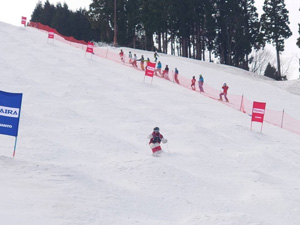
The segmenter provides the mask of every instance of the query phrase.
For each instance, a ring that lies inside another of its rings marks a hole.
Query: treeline
[[[65,2],[64,4],[58,3],[56,5],[50,4],[48,0],[43,4],[39,0],[31,16],[31,21],[38,22],[56,29],[60,34],[67,36],[72,36],[79,40],[91,41],[90,40],[94,39],[94,31],[92,30],[90,22],[86,10],[80,9],[74,12],[69,9],[67,4]]]
[[[33,13],[32,20],[54,27],[64,35],[71,35],[78,39],[99,41],[109,43],[113,43],[122,46],[167,53],[202,60],[211,61],[216,57],[220,63],[234,66],[248,70],[252,59],[248,57],[253,49],[260,49],[267,43],[273,43],[277,51],[278,76],[281,77],[279,53],[284,50],[284,40],[292,35],[289,29],[288,12],[285,8],[284,0],[264,0],[264,14],[259,18],[253,0],[134,0],[92,0],[88,11],[82,10],[71,12],[66,4],[62,6],[59,2],[55,7],[47,2],[43,5],[39,3]]]
[[[212,54],[219,59],[221,64],[233,65],[241,68],[248,69],[248,56],[254,47],[258,47],[260,23],[253,0],[232,0],[228,1],[222,0],[156,0],[117,0],[117,41],[119,45],[150,50],[156,49],[160,52],[175,54],[176,53],[181,56],[202,60],[212,60]],[[94,0],[90,7],[89,14],[94,28],[102,30],[100,40],[112,43],[114,32],[114,1],[110,0]],[[206,59],[206,55],[210,56]]]

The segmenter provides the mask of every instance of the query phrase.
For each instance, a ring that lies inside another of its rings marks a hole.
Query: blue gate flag
[[[18,135],[18,131],[21,108],[22,98],[23,93],[11,93],[0,91],[0,134],[8,135],[17,137]]]

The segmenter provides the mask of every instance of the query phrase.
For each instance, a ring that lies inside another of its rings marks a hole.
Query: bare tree
[[[295,55],[291,57],[286,57],[283,59],[282,60],[281,65],[282,65],[281,69],[282,77],[286,79],[289,79],[289,72],[294,70],[297,69],[297,63],[298,59],[297,55]]]
[[[260,49],[262,50],[254,51],[253,52],[249,60],[250,64],[250,71],[260,75],[264,75],[264,72],[269,62],[272,66],[273,65],[275,61],[275,57],[274,56],[270,51],[265,49]]]

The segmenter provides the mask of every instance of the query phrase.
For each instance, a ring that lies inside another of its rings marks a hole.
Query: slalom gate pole
[[[13,157],[15,157],[16,148],[17,140],[17,135],[15,138],[15,143],[14,148]]]

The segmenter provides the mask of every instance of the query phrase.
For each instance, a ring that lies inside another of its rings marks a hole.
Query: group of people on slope
[[[229,87],[225,82],[222,87],[222,90],[219,95],[219,100],[222,101],[223,101],[222,95],[223,96],[224,96],[226,102],[230,102],[229,101],[227,97],[227,94]],[[199,80],[198,82],[200,93],[203,92],[204,92],[203,83],[204,85],[204,79],[202,75],[199,75]],[[195,90],[196,88],[195,89],[196,79],[194,75],[191,81],[191,86],[192,90]]]
[[[201,73],[199,76],[199,78],[198,83],[200,92],[204,92],[204,88],[203,87],[204,83],[204,79]],[[196,79],[194,75],[191,81],[191,86],[192,90],[196,90],[195,84],[196,86]]]
[[[137,61],[140,61],[140,66],[142,70],[145,70],[145,65],[144,65],[146,61],[146,65],[147,67],[147,63],[150,62],[150,59],[148,58],[145,60],[143,55],[142,54],[140,59],[137,59],[137,55],[135,53],[133,56],[130,50],[128,55],[129,61],[129,63],[133,65],[131,66],[137,67]],[[124,53],[122,49],[121,49],[119,53],[120,58],[122,62],[125,62],[124,57]],[[158,55],[156,51],[155,50],[154,57],[155,62],[157,61]]]
[[[143,54],[140,59],[137,59],[136,53],[132,58],[132,54],[130,50],[128,55],[129,59],[129,63],[133,65],[135,67],[137,67],[137,61],[140,61],[140,66],[142,70],[145,70],[144,63],[145,61],[146,63],[150,62],[150,59],[145,60]],[[164,78],[170,80],[169,77],[169,68],[167,64],[162,72],[162,65],[160,61],[158,61],[155,71],[155,75],[159,75]],[[224,96],[226,102],[230,102],[229,101],[227,97],[227,93],[229,88],[225,82],[222,87],[222,90],[219,96],[219,100],[223,100],[222,96]],[[200,92],[204,92],[204,88],[203,87],[204,83],[204,79],[202,74],[200,74],[199,77],[198,84]],[[179,72],[177,68],[175,68],[174,77],[174,81],[179,84],[180,84],[178,77],[179,76]],[[192,90],[196,90],[196,79],[194,75],[191,81],[191,86]],[[119,54],[120,57],[122,62],[124,62],[124,53],[122,49],[121,50]],[[159,56],[156,50],[154,53],[154,60],[156,63]]]

